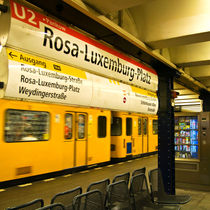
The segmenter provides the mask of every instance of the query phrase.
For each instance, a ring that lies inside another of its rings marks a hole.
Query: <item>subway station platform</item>
[[[130,160],[126,162],[122,162],[114,165],[110,165],[93,169],[80,172],[57,177],[40,181],[33,182],[4,189],[0,189],[0,209],[2,210],[8,207],[16,206],[32,200],[38,198],[42,198],[47,206],[50,202],[51,198],[57,193],[72,189],[78,186],[82,186],[83,192],[85,192],[89,184],[93,182],[108,178],[112,181],[112,180],[117,174],[121,174],[127,172],[132,173],[133,170],[146,166],[146,174],[150,170],[157,167],[157,155],[152,155],[152,156]],[[184,183],[177,183],[176,192],[178,194],[189,194],[192,196],[192,200],[187,204],[181,206],[181,209],[186,210],[191,209],[201,210],[210,209],[210,186],[188,185]]]

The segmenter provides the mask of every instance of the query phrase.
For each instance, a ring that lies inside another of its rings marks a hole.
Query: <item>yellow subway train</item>
[[[1,137],[0,146],[1,150],[0,157],[1,162],[0,167],[0,182],[44,174],[82,166],[89,166],[109,161],[112,158],[124,158],[128,156],[137,156],[141,154],[157,151],[157,115],[147,115],[109,110],[96,108],[87,108],[25,101],[0,99],[1,106],[0,113],[0,129]]]
[[[130,158],[157,151],[158,131],[157,119],[158,103],[157,91],[158,87],[158,76],[155,70],[136,59],[117,50],[109,45],[94,39],[92,36],[72,28],[67,24],[36,8],[24,2],[10,0],[2,3],[10,8],[8,12],[0,14],[0,23],[3,28],[0,32],[0,41],[1,45],[0,54],[1,77],[0,82],[0,137],[0,183],[52,173],[62,172],[68,170],[74,170],[81,167],[90,167],[108,162],[112,159],[119,159]]]

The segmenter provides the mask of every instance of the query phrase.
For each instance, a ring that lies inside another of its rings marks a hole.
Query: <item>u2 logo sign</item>
[[[39,28],[39,23],[40,19],[38,13],[35,13],[37,12],[31,10],[28,8],[24,7],[24,6],[12,1],[11,0],[11,5],[12,17],[13,17],[21,21],[36,27]]]

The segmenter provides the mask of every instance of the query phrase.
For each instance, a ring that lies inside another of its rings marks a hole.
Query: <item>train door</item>
[[[153,152],[157,151],[158,147],[158,122],[157,117],[153,117],[149,118],[149,130],[148,128],[149,139],[148,148],[148,152]]]
[[[126,115],[125,118],[125,133],[124,144],[126,148],[126,156],[128,155],[132,155],[132,151],[133,137],[132,138],[133,132],[133,120],[132,116]]]
[[[86,124],[87,118],[87,114],[84,113],[66,112],[64,122],[65,120],[64,131],[64,145],[63,152],[64,158],[63,165],[64,163],[64,168],[71,168],[73,167],[86,165],[87,161],[87,122]]]
[[[133,133],[132,137],[133,149],[133,155],[138,155],[142,153],[142,140],[143,142],[142,135],[142,118],[139,116],[134,116],[133,119],[134,124],[133,127]]]
[[[118,112],[112,112],[111,127],[111,157],[114,158],[124,158],[126,153],[125,148],[125,141],[124,134],[123,130],[125,130],[124,126],[123,121],[124,120],[122,114]]]
[[[64,136],[63,153],[63,165],[64,169],[69,168],[75,167],[74,166],[74,153],[75,135],[75,113],[71,112],[66,112],[64,115]]]
[[[143,117],[142,120],[142,126],[143,130],[142,130],[143,132],[142,133],[143,147],[143,153],[147,153],[148,151],[148,118]]]
[[[111,134],[111,152],[112,158],[124,158],[129,155],[132,155],[133,153],[133,142],[135,146],[136,139],[134,119],[134,116],[126,114],[119,112],[112,112]]]
[[[76,130],[75,147],[75,157],[74,159],[75,167],[80,166],[86,165],[87,163],[87,114],[83,113],[76,113]]]
[[[110,123],[111,121],[110,116],[110,111],[106,110],[91,109],[89,113],[88,118],[88,133],[87,158],[87,165],[97,164],[103,162],[110,161],[110,152],[111,154],[110,147],[111,142],[110,131]]]

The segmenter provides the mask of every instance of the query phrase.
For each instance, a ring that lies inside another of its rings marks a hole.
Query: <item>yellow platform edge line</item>
[[[18,185],[18,187],[24,187],[31,186],[33,184],[31,183],[25,183],[27,184]]]
[[[55,178],[51,178],[43,180],[45,182],[47,182],[55,180]]]

